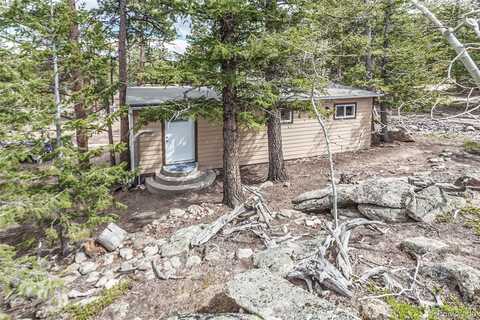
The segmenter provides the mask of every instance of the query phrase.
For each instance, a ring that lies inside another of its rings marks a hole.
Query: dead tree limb
[[[446,39],[449,43],[451,47],[455,50],[458,55],[458,59],[462,62],[469,73],[472,77],[476,85],[480,88],[480,71],[477,65],[468,52],[465,47],[458,39],[455,34],[454,29],[450,28],[446,26],[425,6],[416,0],[411,0],[415,7],[423,13],[431,23],[435,25],[439,31]]]

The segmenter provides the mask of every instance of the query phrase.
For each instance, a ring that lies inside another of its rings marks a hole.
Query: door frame
[[[162,138],[162,166],[167,165],[166,162],[166,133],[165,135],[166,131],[165,125],[167,121],[168,120],[162,120],[161,122]],[[198,123],[196,118],[193,122],[194,122],[194,161],[198,163]]]

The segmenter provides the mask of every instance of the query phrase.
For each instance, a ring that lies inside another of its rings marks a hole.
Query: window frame
[[[356,102],[352,102],[350,103],[338,103],[334,104],[334,120],[349,120],[356,119],[357,115],[357,104]],[[345,107],[349,107],[347,106],[351,106],[355,109],[352,111],[354,111],[352,116],[346,116],[346,109]],[[344,113],[343,111],[344,116],[337,116],[337,108],[340,107],[344,107]]]
[[[294,115],[293,114],[293,110],[286,108],[279,108],[280,114],[280,123],[283,124],[292,124],[293,122]],[[290,116],[290,119],[288,120],[283,120],[282,117],[282,112],[285,112],[283,111],[288,111]]]

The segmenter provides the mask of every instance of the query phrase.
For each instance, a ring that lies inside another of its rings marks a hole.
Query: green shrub
[[[475,141],[471,140],[468,140],[464,142],[464,147],[465,151],[469,153],[476,154],[480,155],[480,142]]]
[[[88,320],[93,318],[123,295],[130,290],[132,284],[128,281],[124,281],[109,289],[105,289],[100,296],[93,301],[85,305],[76,304],[68,305],[63,311],[70,314],[73,320]]]

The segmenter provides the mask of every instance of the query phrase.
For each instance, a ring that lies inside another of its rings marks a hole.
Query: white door
[[[183,163],[195,161],[195,122],[191,120],[176,120],[178,121],[165,122],[165,156],[166,164]]]

